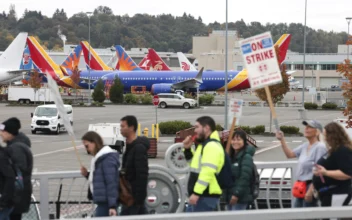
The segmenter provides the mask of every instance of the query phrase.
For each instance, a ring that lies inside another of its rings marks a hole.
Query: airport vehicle
[[[54,132],[57,136],[62,131],[66,131],[63,121],[62,117],[60,116],[57,108],[55,104],[50,104],[52,105],[41,105],[36,108],[34,113],[35,114],[31,113],[32,122],[31,120],[31,130],[32,134],[36,134],[37,131],[46,132]],[[72,126],[73,124],[73,109],[71,105],[64,105],[67,115]]]
[[[104,143],[104,145],[108,145],[112,148],[118,151],[122,156],[123,150],[124,145],[125,147],[125,138],[121,135],[120,128],[120,123],[99,123],[95,124],[89,124],[88,132],[89,131],[94,131],[98,133],[102,138]]]
[[[183,96],[179,94],[171,93],[160,93],[159,95],[158,93],[159,101],[159,107],[164,108],[168,107],[169,106],[177,106],[182,107],[186,109],[197,106],[196,105],[196,101],[193,99],[186,98]]]
[[[0,84],[7,84],[12,81],[20,79],[22,79],[23,75],[26,71],[22,70],[21,70],[19,65],[21,60],[23,56],[23,51],[25,47],[26,41],[28,34],[27,32],[20,32],[4,52],[1,54],[0,59]]]
[[[25,87],[21,86],[10,86],[8,89],[8,101],[12,101],[20,103],[24,103],[43,102],[54,102],[53,96],[54,98],[54,96],[50,90],[50,89],[43,87],[41,88],[35,93],[33,88],[26,86]]]

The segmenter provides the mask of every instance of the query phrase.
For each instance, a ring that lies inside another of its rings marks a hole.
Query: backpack
[[[10,155],[8,154],[7,153],[8,157],[9,163],[13,170],[15,174],[14,191],[14,195],[12,200],[15,206],[21,202],[23,194],[24,188],[24,184],[22,171],[20,169],[17,165],[18,164],[14,163]]]
[[[217,181],[221,189],[228,189],[233,187],[234,181],[232,177],[231,162],[231,160],[229,156],[225,150],[224,151],[224,164],[219,173],[216,175]],[[204,146],[205,148],[206,144],[212,141],[219,143],[222,146],[221,142],[215,139],[209,139],[202,143],[202,148],[201,155],[203,154]]]
[[[258,198],[260,191],[260,176],[258,172],[257,168],[254,162],[253,163],[252,175],[250,183],[250,188],[253,198],[253,200],[256,200]],[[242,161],[245,154],[245,152],[241,157],[239,165],[240,167],[240,173],[241,171],[242,165]]]

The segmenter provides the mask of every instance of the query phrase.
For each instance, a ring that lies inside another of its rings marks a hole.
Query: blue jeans
[[[13,208],[3,208],[0,212],[0,220],[9,220],[9,217],[11,213],[13,210]]]
[[[228,205],[228,209],[229,211],[232,210],[232,211],[239,210],[246,210],[248,206],[248,204],[237,204],[233,205]]]
[[[94,217],[105,217],[109,216],[109,209],[108,204],[104,203],[101,203],[97,204],[97,207],[95,211]]]
[[[311,207],[317,207],[317,200],[315,199],[312,200],[312,202],[306,202],[304,199],[298,198],[295,199],[294,207],[296,208]]]
[[[214,211],[216,208],[219,201],[219,198],[207,197],[200,197],[198,200],[196,205],[192,205],[188,204],[188,206],[186,210],[186,212],[203,212]]]

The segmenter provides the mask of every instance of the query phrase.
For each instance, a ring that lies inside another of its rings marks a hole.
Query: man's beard
[[[203,143],[206,139],[204,132],[203,131],[200,135],[199,133],[199,136],[197,136],[196,142],[201,143]]]

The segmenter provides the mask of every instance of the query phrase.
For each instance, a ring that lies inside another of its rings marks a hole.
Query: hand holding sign
[[[240,42],[241,47],[243,56],[248,73],[248,78],[252,89],[256,89],[265,88],[265,91],[267,98],[268,103],[273,116],[273,119],[276,129],[279,130],[279,127],[276,113],[274,107],[269,86],[283,82],[275,50],[270,32],[267,32],[262,34],[258,35],[245,39]]]

